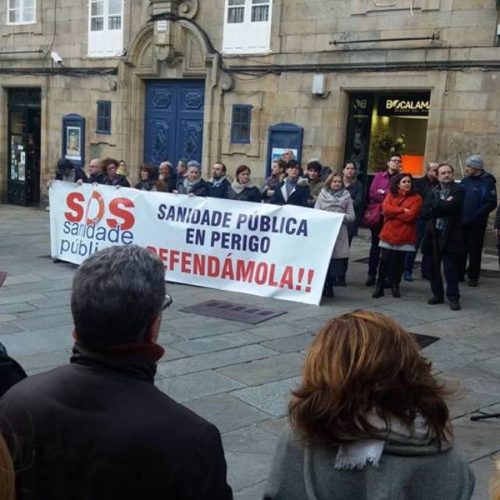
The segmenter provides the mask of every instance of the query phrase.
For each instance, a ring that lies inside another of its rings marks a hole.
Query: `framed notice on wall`
[[[70,114],[63,117],[62,128],[62,156],[69,159],[76,165],[83,167],[85,160],[85,118],[76,114]]]

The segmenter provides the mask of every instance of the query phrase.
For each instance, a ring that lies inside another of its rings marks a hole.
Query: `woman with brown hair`
[[[430,500],[468,500],[474,488],[474,477],[465,459],[452,449],[452,433],[448,409],[443,398],[449,393],[433,376],[430,363],[423,358],[415,340],[395,321],[379,313],[357,310],[331,320],[319,331],[306,357],[301,384],[293,393],[288,409],[290,424],[280,437],[264,496],[264,500],[334,500],[338,499],[403,500],[423,499]]]
[[[2,435],[0,433],[0,500],[14,500],[15,496],[15,475],[13,463],[8,447]]]
[[[405,258],[408,251],[415,251],[415,246],[417,239],[417,220],[420,214],[422,203],[422,197],[414,191],[413,180],[411,174],[401,173],[391,177],[389,192],[382,203],[382,210],[384,221],[379,236],[379,246],[381,250],[376,284],[376,288],[372,295],[373,299],[383,297],[385,283],[389,280],[393,298],[401,298],[400,283],[403,275]]]
[[[108,185],[127,187],[130,187],[130,184],[127,179],[126,176],[118,174],[119,163],[116,159],[110,158],[105,158],[102,162],[103,171],[106,175],[103,184]]]
[[[156,167],[152,164],[146,163],[141,166],[140,171],[140,181],[135,185],[135,189],[146,191],[150,191],[155,190],[155,184],[157,175]]]
[[[259,189],[252,181],[250,175],[251,175],[251,171],[249,167],[245,165],[240,165],[236,170],[235,175],[235,179],[227,189],[226,198],[231,200],[235,200],[253,202],[261,202],[261,194]]]

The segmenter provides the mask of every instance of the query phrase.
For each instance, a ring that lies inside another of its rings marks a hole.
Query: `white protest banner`
[[[50,189],[51,257],[78,264],[98,250],[113,245],[137,244],[157,254],[165,264],[166,277],[169,281],[209,287],[313,304],[319,304],[331,253],[344,216],[313,209],[197,197],[88,184],[79,185],[55,180]]]

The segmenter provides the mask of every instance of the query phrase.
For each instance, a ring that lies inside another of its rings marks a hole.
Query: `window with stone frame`
[[[89,0],[89,22],[88,45],[88,55],[92,57],[120,56],[123,50],[123,14],[124,0]]]
[[[238,104],[232,107],[231,137],[231,142],[241,144],[250,143],[251,117],[252,105],[244,105]]]
[[[249,54],[270,52],[271,15],[272,13],[272,0],[225,0],[223,43],[223,52],[229,54]]]
[[[36,22],[36,0],[8,0],[7,17],[7,24],[32,24]]]
[[[97,109],[96,132],[102,134],[111,134],[111,101],[97,101]]]

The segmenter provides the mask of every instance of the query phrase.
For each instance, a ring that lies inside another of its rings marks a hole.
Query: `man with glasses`
[[[222,500],[232,499],[232,492],[226,481],[226,465],[220,434],[216,427],[173,400],[153,385],[157,364],[165,351],[158,343],[163,310],[171,304],[172,298],[165,294],[164,268],[161,261],[146,250],[134,245],[109,247],[87,258],[74,275],[71,298],[75,344],[69,365],[27,378],[12,388],[0,401],[0,431],[7,440],[15,459],[16,481],[19,497],[41,498],[54,500],[81,499],[153,500],[170,498]]]
[[[397,154],[392,154],[387,163],[387,168],[383,171],[376,174],[370,186],[368,200],[368,210],[376,210],[378,213],[377,221],[370,227],[371,233],[371,244],[368,265],[368,278],[366,284],[368,286],[372,286],[375,284],[380,255],[379,240],[379,234],[381,230],[383,222],[382,215],[382,203],[390,187],[390,179],[401,171],[402,164],[401,161],[401,155]]]

